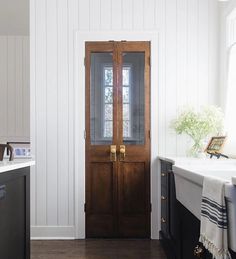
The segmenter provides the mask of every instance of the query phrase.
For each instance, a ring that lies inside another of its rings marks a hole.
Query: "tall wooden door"
[[[133,237],[141,238],[150,237],[150,116],[150,42],[121,42],[87,42],[85,63],[86,67],[86,202],[85,206],[86,218],[86,237]]]

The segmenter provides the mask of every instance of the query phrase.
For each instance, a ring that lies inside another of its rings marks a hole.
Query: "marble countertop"
[[[10,161],[6,160],[0,161],[0,173],[6,172],[9,171],[18,169],[35,165],[35,161],[31,159],[15,159],[14,161]]]

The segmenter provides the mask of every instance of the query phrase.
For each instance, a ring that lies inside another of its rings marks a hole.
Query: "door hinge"
[[[84,66],[86,66],[86,58],[84,56]]]
[[[86,212],[86,203],[84,203],[84,212]]]
[[[84,138],[86,141],[86,130],[84,130]]]
[[[149,57],[149,61],[147,62],[149,62],[149,66],[151,66],[151,57]]]
[[[150,202],[150,212],[152,212],[152,204]]]
[[[149,139],[151,139],[151,133],[150,129],[148,133]]]

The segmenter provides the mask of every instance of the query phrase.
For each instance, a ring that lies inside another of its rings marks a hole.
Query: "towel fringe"
[[[213,255],[213,259],[232,259],[230,253],[228,249],[219,249],[208,239],[203,235],[201,233],[199,240],[208,251]]]

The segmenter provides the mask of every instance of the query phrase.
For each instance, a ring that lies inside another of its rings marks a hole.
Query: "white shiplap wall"
[[[29,73],[29,36],[0,36],[0,120],[1,124],[0,129],[0,142],[13,141],[29,141],[30,137],[30,89],[29,82],[30,78]]]
[[[30,14],[31,52],[31,130],[32,150],[36,157],[37,164],[31,178],[31,212],[32,236],[40,238],[69,238],[75,236],[75,218],[74,193],[75,189],[74,154],[74,136],[74,100],[73,96],[75,87],[74,82],[75,69],[74,56],[74,40],[76,31],[117,31],[121,32],[136,31],[151,31],[159,33],[159,49],[158,58],[159,70],[151,72],[159,74],[159,115],[157,119],[159,124],[159,154],[180,155],[185,153],[187,143],[186,139],[175,135],[169,128],[170,121],[176,116],[178,107],[187,104],[198,105],[217,102],[218,76],[217,66],[218,54],[218,4],[216,0],[85,0],[31,0]],[[156,221],[152,225],[158,225]]]

